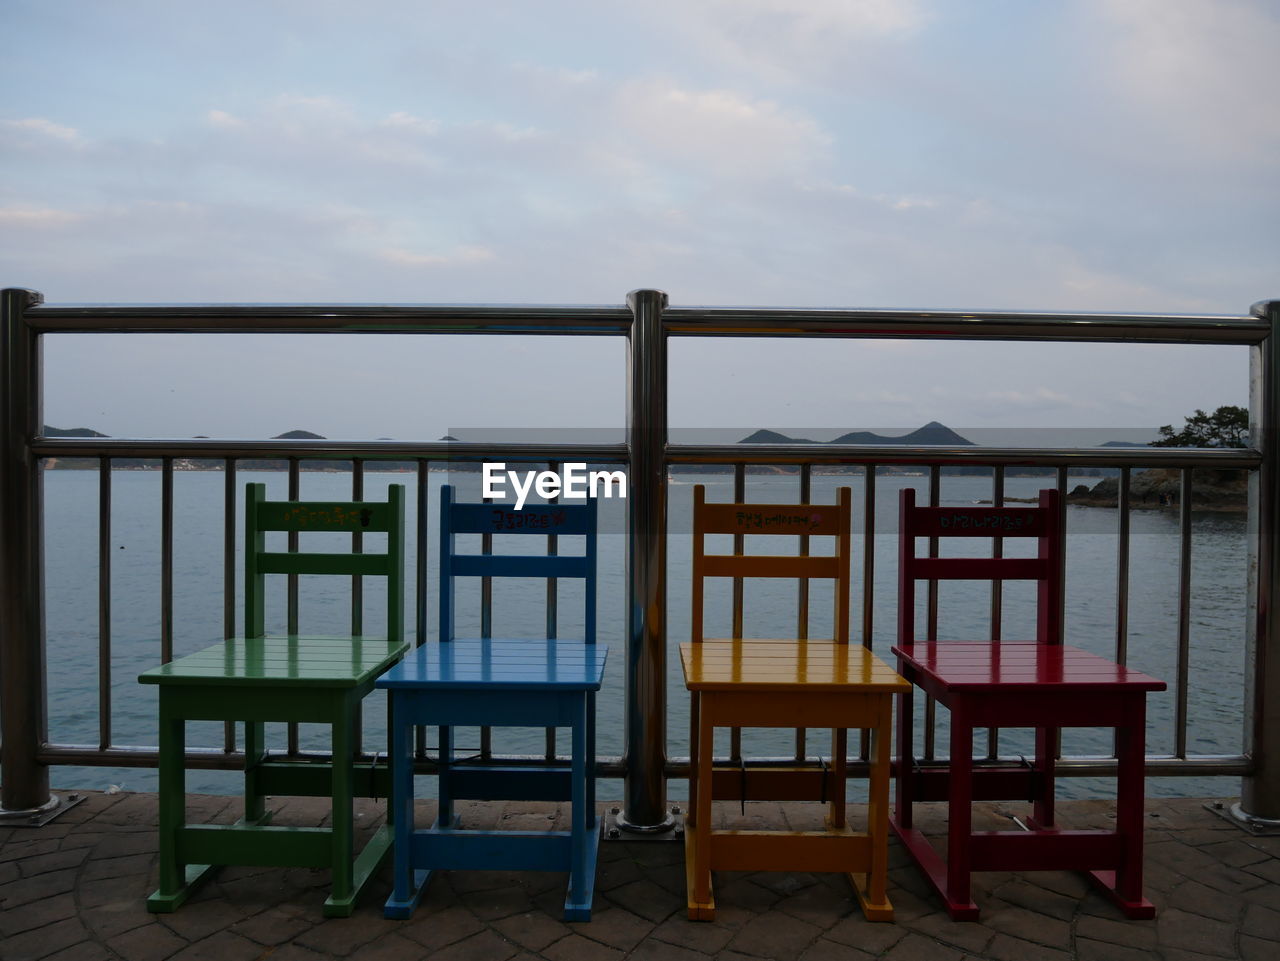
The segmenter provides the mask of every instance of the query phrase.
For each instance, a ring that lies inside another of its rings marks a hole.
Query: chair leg
[[[413,862],[414,810],[413,753],[414,729],[407,716],[406,703],[409,695],[393,690],[390,697],[391,750],[390,755],[392,786],[388,814],[393,826],[393,891],[384,906],[384,917],[392,919],[406,919],[410,917],[424,893],[430,874],[428,870],[415,870]]]
[[[1125,724],[1117,730],[1117,831],[1122,845],[1121,864],[1117,871],[1090,871],[1091,880],[1131,919],[1151,919],[1156,915],[1155,906],[1142,896],[1145,748],[1145,697],[1131,697],[1125,707]]]
[[[846,802],[846,794],[848,734],[846,729],[832,729],[832,762],[828,790],[830,806],[826,821],[828,828],[837,831],[843,830],[847,827]]]
[[[886,695],[881,700],[876,727],[871,730],[870,755],[871,762],[868,787],[868,831],[870,847],[870,863],[865,878],[854,878],[854,884],[864,915],[868,921],[893,921],[893,908],[887,896],[888,806],[890,757],[889,734],[892,723],[892,700]]]
[[[590,833],[594,818],[587,808],[587,783],[590,777],[588,766],[588,697],[582,696],[575,705],[574,719],[571,729],[571,815],[569,887],[564,910],[565,921],[590,921],[591,913],[595,860],[592,855],[595,847]]]
[[[332,890],[324,906],[325,917],[348,917],[354,909],[355,893],[353,885],[353,818],[352,745],[354,710],[351,705],[346,705],[331,725],[332,735],[331,796]]]
[[[913,689],[897,696],[897,760],[895,776],[895,797],[894,824],[901,831],[909,831],[913,828],[911,779],[914,755],[913,732]],[[906,677],[907,668],[899,658],[898,671]]]
[[[1036,826],[1041,829],[1050,830],[1055,827],[1055,771],[1059,740],[1059,728],[1036,728],[1036,769],[1040,778],[1040,787],[1033,808],[1033,816]]]
[[[961,700],[952,705],[950,747],[950,782],[948,812],[947,887],[945,894],[946,908],[953,920],[978,920],[978,909],[971,899],[970,842],[972,831],[972,767],[973,729]]]
[[[715,920],[715,906],[712,891],[710,866],[712,781],[713,731],[710,719],[698,702],[695,714],[697,721],[695,736],[697,763],[695,776],[699,782],[697,793],[695,827],[686,829],[686,864],[688,895],[688,913],[691,920]],[[700,702],[700,695],[694,694],[695,700]]]
[[[438,728],[439,740],[439,751],[437,780],[438,790],[438,824],[442,829],[452,826],[454,821],[453,800],[450,781],[453,756],[453,728],[448,726],[442,726]]]
[[[249,823],[265,823],[268,819],[265,811],[264,798],[259,785],[259,771],[258,766],[263,760],[265,752],[265,726],[262,721],[253,722],[245,721],[244,727],[245,762],[244,779],[244,822]]]
[[[211,865],[185,865],[178,860],[177,850],[179,834],[185,826],[185,722],[167,703],[166,693],[161,691],[159,742],[159,850],[160,859],[159,888],[147,898],[147,910],[153,913],[169,913],[174,911],[190,897],[197,886],[217,869]]]

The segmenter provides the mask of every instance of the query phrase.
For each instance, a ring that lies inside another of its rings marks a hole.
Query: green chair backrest
[[[265,574],[372,576],[386,577],[388,611],[386,638],[396,642],[404,639],[404,485],[390,485],[386,502],[267,501],[265,483],[249,483],[246,488],[245,509],[245,637],[265,636]],[[288,550],[282,552],[266,551],[266,533],[274,531],[295,532],[347,532],[352,534],[387,533],[385,553],[364,553],[353,538],[353,551],[342,553],[325,553]]]

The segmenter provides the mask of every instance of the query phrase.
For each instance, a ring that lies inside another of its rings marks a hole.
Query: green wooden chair
[[[389,849],[392,835],[389,825],[378,830],[357,857],[353,840],[353,796],[386,796],[387,769],[352,764],[361,701],[379,675],[400,659],[408,647],[403,632],[404,532],[404,488],[391,485],[386,502],[273,502],[265,500],[265,484],[249,483],[245,501],[245,637],[235,637],[143,673],[140,682],[159,685],[159,763],[160,887],[146,902],[150,912],[173,912],[216,867],[226,864],[331,868],[332,889],[323,909],[326,916],[349,916],[362,888]],[[265,636],[264,597],[267,574],[386,577],[388,613],[385,636]],[[184,723],[200,719],[244,722],[245,762],[244,817],[234,824],[187,825],[185,815]],[[333,760],[321,762],[270,758],[264,744],[264,722],[318,722],[331,727]],[[299,532],[299,543],[312,531],[387,534],[385,553],[364,553],[361,545],[348,554],[266,550],[267,531]],[[272,826],[265,796],[331,796],[332,815],[329,827]]]

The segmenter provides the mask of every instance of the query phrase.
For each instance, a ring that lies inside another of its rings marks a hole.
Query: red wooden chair
[[[902,695],[899,703],[896,803],[892,826],[956,920],[977,920],[979,912],[971,897],[971,871],[1082,870],[1131,918],[1153,918],[1155,907],[1141,896],[1142,870],[1146,693],[1165,689],[1165,683],[1062,642],[1063,516],[1057,490],[1042,490],[1037,507],[916,507],[914,489],[901,491],[898,644],[893,649],[901,675],[950,710],[950,759],[947,765],[921,765],[913,755],[912,692]],[[1037,623],[1035,640],[915,640],[915,585],[918,580],[1019,580],[1037,581]],[[1114,727],[1117,731],[1117,813],[1115,830],[1061,830],[1054,823],[1054,781],[1058,736],[1061,727]],[[1037,557],[955,558],[917,555],[917,538],[1030,537],[1038,541]],[[977,728],[1036,728],[1036,752],[1032,765],[973,764],[973,730]],[[971,804],[975,800],[1033,800],[1027,831],[972,831]],[[948,834],[945,860],[912,822],[913,801],[948,800]]]

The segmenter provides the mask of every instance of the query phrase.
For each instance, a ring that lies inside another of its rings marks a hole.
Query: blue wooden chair
[[[418,647],[376,683],[390,692],[392,723],[394,854],[394,889],[383,910],[388,918],[407,918],[420,900],[434,870],[547,870],[569,872],[565,920],[590,920],[600,824],[594,798],[595,696],[600,687],[608,648],[595,642],[596,508],[593,500],[581,505],[526,505],[521,511],[501,504],[457,504],[449,485],[441,490],[440,641]],[[492,638],[486,621],[479,638],[454,637],[454,581],[460,577],[582,578],[585,583],[585,628],[582,640],[560,640],[549,616],[545,641]],[[571,729],[571,760],[530,766],[458,761],[454,755],[454,728],[461,726],[564,727]],[[490,831],[462,829],[453,804],[459,799],[571,801],[570,831]],[[413,731],[418,725],[439,726],[438,819],[431,828],[414,830]],[[457,534],[585,536],[585,552],[578,556],[457,553],[454,540]]]

